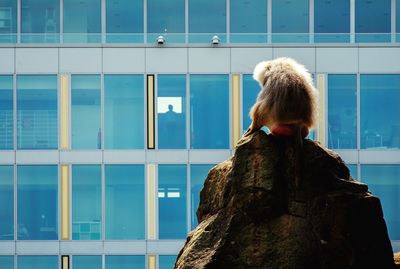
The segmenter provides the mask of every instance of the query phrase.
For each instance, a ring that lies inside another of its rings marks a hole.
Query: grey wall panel
[[[323,73],[358,73],[358,48],[316,48],[316,72]]]
[[[231,48],[231,71],[234,73],[252,73],[254,69],[255,65],[261,61],[270,60],[272,59],[272,48]]]
[[[315,48],[274,48],[273,51],[273,56],[274,58],[283,57],[289,57],[294,59],[300,63],[306,66],[307,69],[311,72],[315,72]]]
[[[4,151],[2,150],[0,153],[0,164],[13,164],[15,159],[15,156],[14,151],[10,150]]]
[[[0,255],[14,255],[15,253],[15,241],[2,241],[4,242],[0,242]]]
[[[363,164],[399,164],[400,162],[400,153],[399,151],[385,150],[380,151],[378,150],[361,150],[360,153],[360,163]]]
[[[187,64],[188,50],[185,48],[146,48],[146,71],[149,73],[186,73],[188,69]]]
[[[65,254],[78,254],[82,255],[89,254],[96,254],[101,255],[103,252],[103,242],[101,241],[80,242],[78,241],[61,241],[60,244],[60,253]]]
[[[104,241],[104,252],[106,255],[109,254],[120,255],[124,254],[135,255],[145,255],[146,253],[146,241],[142,240],[144,241],[131,242],[115,241]]]
[[[198,163],[201,164],[201,163],[208,164],[219,163],[224,161],[228,159],[231,155],[231,151],[229,150],[190,150],[189,155],[189,163],[194,164]]]
[[[49,255],[58,255],[59,253],[59,241],[52,242],[50,241],[38,241],[34,242],[24,241],[17,241],[16,244],[16,253],[20,255],[40,254]]]
[[[60,48],[60,73],[100,73],[102,70],[102,48]]]
[[[189,73],[230,73],[230,49],[226,48],[189,48]]]
[[[59,161],[59,155],[58,151],[54,150],[54,151],[41,151],[33,150],[20,150],[16,151],[16,163],[19,164],[57,164]]]
[[[103,48],[103,71],[106,73],[145,73],[145,48]]]
[[[1,48],[0,51],[0,73],[3,73],[10,74],[14,73],[14,56],[15,50],[12,48]]]
[[[145,159],[145,154],[146,156],[145,150],[105,150],[104,153],[104,162],[107,163],[144,163]]]
[[[182,163],[186,164],[187,163],[189,158],[188,155],[188,151],[186,150],[161,150],[153,151],[149,150],[148,152],[147,150],[147,162],[152,163]]]
[[[353,163],[357,163],[358,161],[358,151],[354,150],[333,150],[348,164]]]
[[[58,48],[17,48],[15,54],[16,52],[16,73],[58,73]]]
[[[158,241],[147,241],[147,253],[157,253],[161,255],[177,255],[181,249],[184,245],[185,241],[176,240],[176,241],[165,240],[162,240]]]
[[[359,67],[360,73],[400,73],[400,48],[381,47],[377,48],[359,48]]]
[[[102,162],[103,155],[101,151],[60,151],[60,162],[63,163],[80,163],[84,164],[89,163],[98,164]]]

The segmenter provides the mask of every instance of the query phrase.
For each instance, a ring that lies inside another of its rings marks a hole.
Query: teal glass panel
[[[132,256],[124,255],[112,255],[108,256],[108,254],[105,258],[105,265],[106,269],[145,269],[145,256],[143,255]]]
[[[191,143],[191,149],[229,149],[229,75],[190,75],[190,115],[191,123],[190,127]]]
[[[19,75],[17,78],[17,149],[58,149],[58,128],[57,95],[57,75]]]
[[[106,40],[107,43],[144,43],[143,34],[143,0],[118,0],[120,1],[107,0],[106,3],[106,33],[107,31]]]
[[[101,43],[101,0],[82,1],[70,0],[64,0],[64,28],[63,39],[64,43]]]
[[[384,216],[388,229],[390,240],[400,240],[400,180],[399,182],[400,174],[400,165],[361,165],[361,176],[362,182],[366,183],[373,195],[380,198],[383,209]]]
[[[72,149],[101,149],[101,138],[102,134],[101,129],[101,108],[100,101],[101,103],[100,91],[101,83],[99,75],[72,75],[71,78],[72,83],[71,87],[72,111],[71,127],[72,131]]]
[[[106,188],[105,192],[106,226],[106,240],[134,240],[145,239],[145,190],[144,169],[144,165],[106,165],[105,170],[105,184]]]
[[[177,256],[173,255],[160,255],[159,258],[159,269],[173,269],[176,261]]]
[[[263,0],[254,0],[250,1],[246,0],[230,0],[230,41],[233,43],[267,43],[267,1]]]
[[[397,31],[396,37],[396,41],[399,42],[400,42],[400,0],[397,0],[396,5],[396,33]]]
[[[21,42],[26,43],[58,43],[60,40],[60,0],[43,0],[39,1],[35,0],[21,0]]]
[[[17,220],[18,218],[17,233],[18,240],[58,240],[58,169],[57,165],[22,165],[17,167],[18,183],[18,202],[17,200],[18,207]]]
[[[243,134],[249,127],[251,123],[251,119],[249,115],[250,110],[253,105],[255,104],[257,97],[258,93],[260,92],[261,88],[259,84],[256,80],[253,79],[252,75],[243,75],[242,80],[242,94],[243,102],[242,107],[243,109],[242,120],[243,118],[242,129]]]
[[[400,75],[361,75],[360,88],[360,95],[361,138],[361,149],[373,148],[377,149],[400,148],[400,118],[397,116],[400,115],[400,106],[398,105],[400,98]]]
[[[18,265],[18,269],[58,269],[59,267],[59,260],[58,256],[18,256],[17,261]]]
[[[73,165],[72,168],[72,236],[73,240],[101,240],[101,230],[102,226],[101,219],[101,165]]]
[[[14,167],[11,165],[5,166],[1,165],[0,168],[0,229],[0,240],[14,240]]]
[[[14,132],[13,130],[14,126],[13,121],[13,76],[0,76],[0,150],[8,150],[13,149],[13,136]],[[1,14],[1,7],[0,12]]]
[[[315,34],[314,39],[315,42],[327,42],[331,43],[344,42],[350,42],[350,0],[337,0],[333,1],[329,0],[314,0],[314,30]]]
[[[357,149],[357,75],[328,75],[328,147],[332,149]]]
[[[75,269],[102,269],[102,256],[98,255],[94,256],[72,256],[72,268]]]
[[[14,269],[14,256],[0,256],[0,268],[5,269]]]
[[[357,168],[357,164],[348,164],[347,167],[349,168],[351,177],[355,179],[356,179],[360,178],[358,176]]]
[[[186,213],[187,195],[187,165],[158,165],[158,197],[159,215],[158,213],[159,221],[159,239],[184,239],[187,235],[187,211]]]
[[[17,1],[13,0],[2,0],[0,3],[0,43],[16,43],[17,23]]]
[[[355,22],[356,42],[391,42],[391,0],[356,0],[355,3]]]
[[[186,75],[158,75],[157,79],[158,87],[157,103],[158,123],[158,149],[182,149],[186,148]]]
[[[190,186],[191,194],[190,192],[191,198],[191,203],[190,201],[191,211],[191,228],[192,230],[197,226],[198,222],[196,213],[199,205],[200,199],[200,193],[203,188],[206,177],[207,178],[209,170],[215,165],[213,164],[191,164],[190,169]]]
[[[105,149],[144,149],[144,80],[143,75],[104,75],[104,86],[105,104],[104,113],[105,135]]]

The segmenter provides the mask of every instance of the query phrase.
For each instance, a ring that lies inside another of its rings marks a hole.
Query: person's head
[[[168,105],[168,110],[171,111],[173,111],[173,105],[171,104]]]

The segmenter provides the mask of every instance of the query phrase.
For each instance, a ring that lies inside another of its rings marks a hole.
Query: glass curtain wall
[[[4,166],[0,164],[0,226],[0,240],[14,240],[14,167],[11,165]],[[0,263],[1,266],[1,260]]]
[[[399,42],[400,42],[400,0],[397,0],[396,5],[396,34],[397,32],[396,37],[396,41]]]
[[[94,256],[85,255],[79,256],[81,255],[74,255],[76,256],[72,256],[72,268],[75,269],[102,269],[102,256],[98,255]]]
[[[175,263],[177,258],[177,256],[171,255],[160,255],[159,258],[159,269],[169,269],[174,268]]]
[[[4,255],[0,256],[0,268],[5,269],[14,269],[14,256],[2,256]]]
[[[13,76],[0,76],[0,150],[10,150],[14,148],[13,144],[15,140],[13,139],[14,135],[13,110],[14,106],[13,101]]]
[[[59,267],[58,260],[59,260],[58,256],[18,256],[17,260],[18,264],[18,269],[58,269]]]
[[[0,3],[0,43],[16,43],[17,39],[16,37],[17,29],[17,1],[13,0],[2,0]]]
[[[109,255],[105,256],[105,268],[108,269],[145,269],[145,256],[143,255],[132,256],[124,255],[114,255],[107,256]]]
[[[242,129],[242,133],[246,132],[246,131],[249,127],[251,123],[251,119],[249,115],[250,110],[254,103],[256,102],[257,96],[261,89],[261,87],[257,81],[253,79],[252,75],[243,75],[242,78]]]

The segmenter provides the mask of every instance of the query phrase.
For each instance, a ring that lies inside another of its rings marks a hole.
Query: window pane
[[[263,0],[254,0],[250,1],[246,0],[230,0],[230,22],[231,42],[246,43],[263,43],[267,42],[267,1]]]
[[[119,0],[121,1],[106,0],[106,21],[107,43],[143,43],[143,0]]]
[[[58,169],[56,165],[37,165],[35,166],[18,166],[17,170],[18,180],[18,232],[18,240],[58,240]]]
[[[60,11],[59,0],[43,0],[39,1],[35,0],[21,0],[21,6],[22,4],[21,13],[21,41],[28,43],[58,43],[59,41],[60,25],[59,27],[60,15]]]
[[[184,34],[185,30],[185,0],[147,0],[148,24],[148,42],[151,43],[155,41],[158,35],[162,35],[166,36],[167,42],[181,43],[185,42],[185,38]]]
[[[102,256],[73,256],[72,259],[72,268],[75,269],[102,269]]]
[[[194,43],[210,43],[213,36],[218,35],[222,42],[226,42],[226,0],[190,0],[189,5],[189,42]]]
[[[101,42],[101,0],[82,1],[70,0],[64,0],[64,43],[96,43]]]
[[[158,149],[182,149],[186,148],[186,75],[158,75],[157,79],[158,83],[157,109],[158,117]]]
[[[356,164],[348,164],[347,167],[349,168],[351,177],[355,179],[356,179],[360,178],[358,177],[357,166]]]
[[[0,268],[5,269],[14,269],[14,256],[0,256]]]
[[[17,135],[17,149],[58,149],[58,126],[57,121],[58,117],[57,108],[57,75],[19,75],[17,78]]]
[[[278,43],[285,43],[296,42],[307,43],[309,40],[309,4],[308,0],[272,0],[272,33],[273,31],[272,41]]]
[[[252,75],[243,75],[242,79],[243,103],[243,116],[242,114],[243,121],[242,128],[243,134],[248,129],[251,123],[251,119],[249,115],[250,110],[256,101],[257,97],[258,94],[261,89],[259,83],[255,80],[253,79]]]
[[[198,222],[196,213],[199,205],[200,199],[200,193],[203,188],[204,184],[204,182],[207,176],[209,171],[214,165],[215,164],[193,164],[190,166],[191,172],[190,171],[191,203],[191,228],[192,230],[197,226]]]
[[[14,170],[13,172],[14,167],[10,165],[11,166],[0,166],[0,227],[0,240],[14,240],[14,179]],[[1,260],[0,263],[1,266]]]
[[[145,269],[145,256],[124,256],[120,255],[122,256],[106,256],[105,259],[105,263],[106,269]]]
[[[361,171],[362,181],[367,184],[373,195],[377,196],[380,198],[383,209],[384,216],[388,229],[390,240],[400,240],[400,180],[399,182],[400,174],[400,165],[361,165]]]
[[[105,197],[106,201],[105,205],[106,209],[106,240],[128,240],[145,239],[145,198],[144,175],[144,165],[106,165],[105,170],[105,178],[106,190]]]
[[[16,4],[17,6],[17,1],[13,0],[2,0],[0,3],[0,43],[16,43],[17,21],[16,19],[17,15],[17,11]]]
[[[0,76],[0,136],[0,149],[13,149],[13,106],[13,76]]]
[[[72,223],[73,227],[72,236],[74,240],[101,240],[101,165],[72,165]]]
[[[186,165],[158,165],[158,183],[159,223],[159,239],[182,239],[187,237],[187,219],[186,208],[187,201],[186,197],[187,175],[187,170]]]
[[[105,90],[105,106],[104,110],[105,138],[105,149],[144,149],[144,80],[143,75],[104,75]]]
[[[355,1],[356,6],[355,23],[356,38],[356,42],[390,42],[391,22],[391,0],[359,0]]]
[[[176,260],[177,256],[165,255],[160,255],[159,258],[159,269],[170,269],[174,268],[174,267]]]
[[[72,94],[72,149],[101,149],[101,130],[100,97],[100,75],[72,75],[72,84],[71,88]]]
[[[350,38],[349,34],[350,30],[350,0],[315,0],[314,4],[315,6],[315,15],[314,28],[315,34],[315,42],[350,42]]]
[[[397,11],[396,12],[396,26],[397,38],[397,42],[400,42],[400,0],[397,0],[396,7]]]
[[[18,256],[18,269],[58,269],[58,256]]]
[[[356,124],[357,120],[357,75],[329,75],[328,78],[328,147],[334,149],[357,149],[357,140],[356,136],[357,130]]]
[[[191,126],[191,149],[225,149],[229,148],[229,86],[228,75],[191,75],[190,88],[191,94],[190,98],[191,104],[190,112]]]
[[[398,105],[400,98],[400,75],[361,75],[361,109],[360,113],[361,119],[361,149],[372,148],[400,148],[400,119],[398,116],[400,113],[400,106]]]

